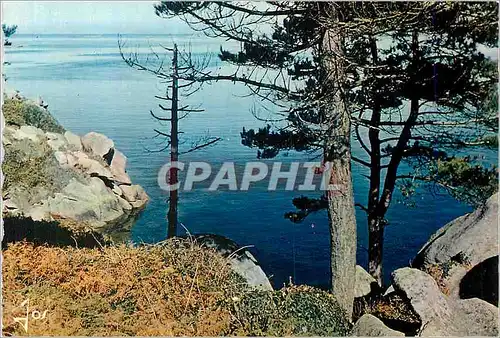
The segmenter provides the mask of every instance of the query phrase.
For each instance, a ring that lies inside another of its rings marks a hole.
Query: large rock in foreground
[[[378,289],[378,285],[376,281],[364,268],[359,265],[356,265],[355,285],[354,292],[354,297],[357,298],[369,295],[372,291],[372,289]]]
[[[495,313],[498,315],[498,308],[482,300],[476,298],[472,300],[457,300],[447,296],[442,293],[434,279],[429,275],[424,272],[417,269],[407,268],[402,268],[393,272],[393,285],[396,291],[404,295],[409,301],[414,309],[421,319],[422,323],[419,336],[462,336],[467,335],[478,336],[496,336],[498,333],[498,322],[485,319],[494,317]]]
[[[412,262],[412,266],[419,267],[429,264],[443,263],[454,259],[458,259],[466,262],[474,266],[488,258],[498,255],[498,193],[488,199],[486,204],[471,213],[460,217],[447,224],[436,232],[423,247]]]
[[[374,316],[370,314],[364,314],[361,318],[357,320],[352,329],[351,335],[354,336],[365,337],[388,336],[394,337],[399,336],[405,336],[405,334],[401,332],[391,329],[384,324],[381,320]]]

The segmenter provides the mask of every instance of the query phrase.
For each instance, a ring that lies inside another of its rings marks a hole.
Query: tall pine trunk
[[[379,204],[381,177],[381,154],[380,131],[379,127],[381,118],[382,109],[380,104],[379,97],[375,94],[370,124],[371,128],[369,129],[368,134],[370,145],[370,184],[369,188],[367,217],[368,221],[368,239],[369,243],[368,248],[368,272],[373,276],[381,287],[383,283],[383,273],[382,268],[384,229],[385,223],[383,222],[385,214],[381,209]],[[370,37],[370,49],[373,65],[377,66],[379,62],[377,44],[376,38]]]
[[[331,167],[329,182],[340,186],[339,190],[327,191],[328,203],[328,209],[331,243],[331,278],[332,292],[339,304],[346,312],[349,319],[352,315],[354,295],[356,255],[356,223],[352,182],[350,138],[351,123],[344,98],[342,85],[345,74],[343,61],[342,39],[340,32],[331,29],[326,31],[323,39],[322,48],[323,56],[322,61],[328,90],[326,104],[323,108],[325,120],[324,129],[326,136],[324,155],[324,161],[329,162]]]
[[[380,172],[380,142],[378,128],[380,121],[380,107],[376,105],[373,111],[371,123],[372,127],[369,132],[370,142],[372,147],[371,160],[371,169],[368,214],[369,238],[369,272],[377,281],[381,286],[383,281],[383,273],[382,269],[383,253],[384,228],[386,224],[385,216],[391,203],[394,190],[396,185],[398,168],[403,158],[404,152],[411,138],[411,132],[413,127],[418,119],[420,106],[418,97],[418,93],[414,93],[413,97],[410,97],[410,106],[409,115],[402,129],[397,143],[393,149],[391,159],[387,167],[384,186],[379,200]],[[419,73],[418,65],[418,31],[412,32],[412,40],[411,44],[412,52],[412,65],[409,73],[415,76]],[[377,45],[372,44],[372,54],[373,48]]]

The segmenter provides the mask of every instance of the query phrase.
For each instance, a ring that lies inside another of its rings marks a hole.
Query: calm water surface
[[[157,186],[157,174],[160,167],[167,162],[168,154],[148,152],[160,146],[152,138],[154,128],[162,127],[149,116],[149,110],[157,108],[158,101],[153,96],[164,93],[164,86],[152,76],[129,68],[119,57],[116,35],[15,35],[12,39],[13,45],[6,49],[5,57],[11,64],[5,67],[9,87],[19,89],[23,95],[34,98],[41,95],[49,104],[49,109],[65,128],[82,135],[90,131],[102,132],[114,140],[116,147],[128,156],[128,171],[134,183],[142,185],[152,199],[132,230],[131,237],[136,242],[155,242],[165,238],[166,194]],[[293,210],[292,198],[298,195],[292,191],[280,191],[268,192],[262,185],[244,192],[194,190],[180,193],[179,219],[193,233],[206,232],[224,235],[243,245],[253,245],[252,250],[275,285],[279,286],[291,276],[295,282],[327,287],[329,282],[329,237],[326,213],[314,214],[301,224],[294,224],[282,217],[285,212]],[[226,83],[218,83],[205,88],[184,102],[202,105],[206,112],[193,114],[180,122],[186,147],[203,135],[223,137],[223,141],[212,147],[183,156],[182,161],[200,160],[215,163],[230,161],[243,164],[256,158],[256,152],[241,145],[239,134],[243,127],[261,127],[262,123],[253,118],[250,110],[256,103],[243,86]],[[416,198],[417,208],[409,208],[396,201],[388,214],[390,224],[386,229],[384,260],[386,279],[395,268],[407,265],[432,233],[447,222],[471,210],[446,195],[434,196],[424,191]],[[209,39],[184,36],[132,35],[123,37],[129,50],[147,53],[149,46],[170,45],[174,41],[181,45],[190,43],[193,53],[198,55],[219,51],[220,43]],[[366,267],[367,230],[364,213],[358,210],[358,263]],[[358,202],[365,203],[368,183],[360,166],[354,165],[355,196]],[[306,154],[289,153],[278,157],[284,161],[312,159]],[[211,63],[212,68],[220,66],[215,55]]]

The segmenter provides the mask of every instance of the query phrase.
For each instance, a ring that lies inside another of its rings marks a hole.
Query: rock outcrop
[[[487,301],[498,307],[498,193],[488,199],[486,203],[473,212],[455,219],[437,231],[423,247],[412,262],[412,266],[431,273],[438,282],[441,288],[447,295],[456,299],[477,297]]]
[[[494,194],[482,207],[447,224],[435,233],[420,251],[412,263],[412,267],[402,268],[393,272],[391,285],[381,297],[375,292],[357,299],[360,305],[367,307],[360,313],[364,315],[354,325],[353,334],[360,336],[377,336],[390,335],[395,336],[402,331],[407,335],[430,336],[498,336],[498,226],[498,194]],[[363,282],[366,272],[357,267],[356,283],[355,290],[361,295],[369,291],[369,278]],[[391,299],[398,299],[402,302],[392,302]],[[412,320],[405,323],[404,318]],[[387,331],[393,329],[399,330],[394,332]]]
[[[355,298],[361,297],[369,295],[372,291],[372,289],[378,289],[378,285],[375,279],[365,270],[360,266],[356,264],[356,269],[354,295]]]
[[[389,336],[394,337],[401,336],[405,336],[405,334],[401,332],[391,329],[384,324],[381,320],[374,316],[370,314],[365,314],[357,320],[352,329],[351,336],[368,337]]]
[[[94,230],[105,232],[129,227],[139,212],[147,204],[148,196],[140,186],[133,185],[126,171],[126,157],[114,147],[113,141],[101,134],[93,132],[81,137],[58,126],[48,112],[22,99],[11,99],[8,108],[12,110],[5,112],[7,125],[3,130],[5,155],[3,169],[6,178],[2,193],[3,206],[2,211],[10,215],[21,215],[30,217],[34,220],[50,221],[60,219],[70,219],[84,223]],[[48,121],[45,125],[35,126],[17,124],[30,119],[27,110],[31,115],[34,111]],[[41,129],[47,125],[47,130]]]
[[[231,263],[232,269],[243,277],[249,285],[257,289],[265,291],[272,291],[273,288],[266,275],[253,255],[245,247],[241,247],[231,240],[223,236],[210,234],[201,234],[194,237],[197,243],[205,247],[214,249],[225,257],[229,258]]]
[[[94,154],[99,157],[106,158],[113,157],[112,153],[114,152],[114,142],[110,139],[104,135],[95,132],[91,132],[83,136],[81,140],[84,149]],[[110,162],[107,163],[110,164]]]
[[[466,335],[477,336],[496,336],[498,333],[498,320],[492,320],[488,321],[484,318],[492,318],[496,313],[498,319],[498,308],[482,300],[476,298],[469,300],[457,300],[443,294],[439,288],[436,282],[431,276],[420,270],[411,268],[403,268],[394,271],[392,276],[394,289],[405,296],[421,319],[422,323],[419,333],[422,336],[462,336]]]
[[[423,247],[419,252],[413,261],[412,265],[416,267],[420,267],[424,265],[447,262],[453,259],[458,259],[464,261],[474,266],[488,258],[498,255],[498,193],[488,199],[486,204],[469,214],[460,217],[447,224],[436,232]]]
[[[418,253],[411,265],[419,267],[423,265],[447,262],[456,257],[460,257],[460,259],[466,261],[473,266],[493,256],[498,255],[498,193],[489,198],[486,204],[469,214],[460,217],[447,224],[436,232],[423,247]]]

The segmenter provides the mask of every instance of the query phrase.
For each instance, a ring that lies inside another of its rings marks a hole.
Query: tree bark
[[[171,135],[170,139],[171,145],[171,163],[178,162],[178,74],[177,45],[174,45],[173,58],[172,90],[171,113]],[[178,204],[178,189],[170,191],[168,217],[168,225],[167,238],[175,237],[177,232]],[[178,169],[174,168],[170,168],[170,184],[174,185],[178,183]]]
[[[382,287],[383,281],[382,261],[383,257],[383,234],[384,230],[383,215],[378,215],[379,210],[378,207],[380,193],[381,173],[381,158],[380,133],[379,126],[381,118],[381,104],[376,94],[373,99],[374,101],[370,123],[372,127],[368,133],[370,145],[370,178],[367,213],[369,241],[368,258],[368,271]],[[377,41],[372,37],[370,42],[372,61],[375,67],[378,63],[378,58]]]
[[[328,179],[330,183],[338,185],[341,190],[327,190],[328,204],[328,212],[331,242],[331,282],[332,292],[339,304],[346,312],[349,320],[352,316],[354,293],[356,257],[356,224],[354,203],[352,182],[350,136],[351,123],[343,92],[343,80],[345,76],[344,65],[341,56],[343,52],[342,47],[342,34],[329,28],[324,35],[322,44],[323,62],[327,86],[331,91],[328,95],[324,109],[325,121],[324,125],[326,136],[324,156],[324,161],[330,164],[330,175]]]
[[[369,244],[368,255],[369,261],[368,266],[369,272],[375,279],[380,286],[383,286],[383,272],[382,268],[383,254],[384,228],[383,218],[375,215],[368,215],[369,239]]]

